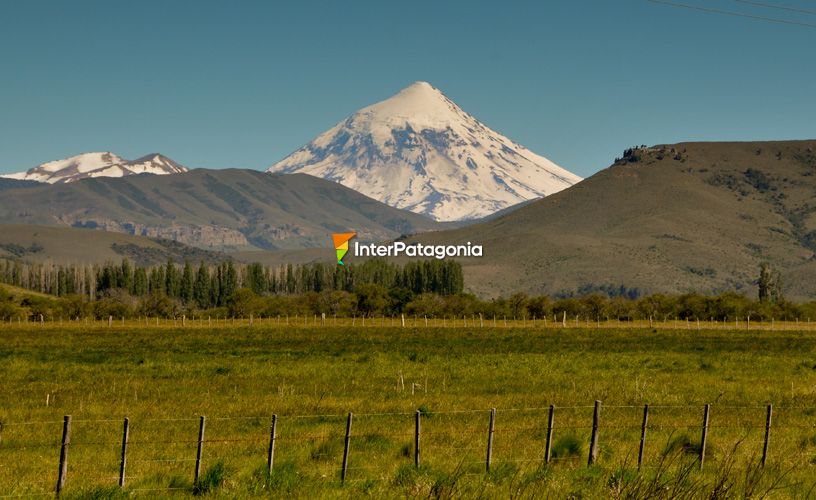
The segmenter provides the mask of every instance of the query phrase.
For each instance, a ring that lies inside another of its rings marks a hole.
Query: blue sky
[[[416,80],[427,80],[491,128],[585,177],[605,167],[627,146],[695,140],[816,139],[816,67],[813,63],[816,30],[655,4],[644,0],[576,0],[524,2],[384,1],[213,2],[205,1],[41,1],[0,1],[0,172],[22,171],[42,162],[87,151],[108,150],[129,158],[158,151],[190,167],[265,169],[357,109],[387,97]],[[816,24],[816,16],[751,5],[735,0],[677,0],[686,3]],[[812,0],[765,0],[772,5],[814,9]]]

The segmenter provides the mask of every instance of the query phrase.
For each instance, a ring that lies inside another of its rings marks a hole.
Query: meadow
[[[64,414],[73,416],[64,498],[211,496],[217,498],[282,497],[316,498],[405,497],[710,498],[745,497],[798,498],[813,494],[816,455],[816,336],[807,323],[727,324],[674,322],[654,323],[542,323],[467,320],[456,323],[408,319],[404,327],[399,319],[339,320],[310,317],[246,321],[182,320],[51,323],[0,324],[0,497],[54,495]],[[601,401],[597,462],[587,467],[594,401]],[[118,484],[123,418],[130,422],[126,483],[122,490]],[[199,482],[193,483],[200,416],[207,416]],[[705,463],[700,471],[699,455],[704,404],[711,404]],[[760,466],[768,403],[774,406],[766,466]],[[555,405],[551,462],[544,461],[549,405]],[[353,412],[346,479],[340,481],[348,413]],[[644,404],[650,405],[642,468],[637,467]],[[277,415],[273,473],[266,471],[272,414]],[[421,410],[420,466],[413,462],[416,410]],[[485,471],[491,409],[496,407],[490,472]]]

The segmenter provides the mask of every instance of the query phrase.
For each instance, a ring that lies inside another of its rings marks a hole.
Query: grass
[[[106,325],[0,325],[0,495],[31,495],[54,490],[63,414],[73,415],[66,494],[79,498],[115,497],[123,416],[131,420],[125,493],[146,498],[198,494],[216,498],[269,496],[346,498],[363,496],[500,497],[556,496],[637,498],[647,494],[701,497],[727,489],[730,496],[769,494],[779,498],[806,496],[813,486],[811,461],[816,455],[812,421],[816,411],[816,334],[799,331],[760,331],[632,329],[317,327],[284,328],[273,325],[172,328],[129,324],[108,329]],[[586,468],[593,403],[602,400],[598,466]],[[767,402],[775,405],[768,467],[758,468]],[[703,404],[713,404],[704,471],[697,464]],[[548,405],[556,405],[552,464],[542,464]],[[498,408],[491,473],[485,473],[485,447],[490,407]],[[207,416],[201,479],[193,482],[199,414]],[[637,473],[636,459],[644,403],[651,404],[643,470]],[[339,482],[347,413],[354,412],[347,482]],[[421,468],[412,466],[415,410],[422,409]],[[271,474],[265,469],[272,413],[278,414],[275,466]]]

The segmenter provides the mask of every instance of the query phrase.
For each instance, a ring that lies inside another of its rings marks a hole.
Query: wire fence
[[[67,489],[120,485],[130,491],[190,489],[211,464],[222,461],[269,474],[282,464],[297,468],[300,477],[321,481],[391,480],[405,467],[427,467],[479,476],[503,468],[571,468],[627,464],[634,469],[658,468],[667,455],[678,454],[697,461],[701,470],[715,466],[727,456],[743,463],[773,463],[787,466],[806,465],[816,462],[816,407],[685,405],[595,405],[436,411],[249,416],[74,419],[66,415],[63,420],[6,422],[0,424],[0,498],[45,495]]]
[[[200,316],[152,317],[144,316],[133,318],[116,317],[111,316],[106,319],[87,317],[68,318],[47,316],[6,318],[0,321],[0,329],[11,328],[81,327],[85,329],[182,328],[198,329],[213,328],[278,327],[287,328],[343,327],[364,328],[514,328],[537,329],[647,329],[700,331],[705,330],[776,331],[816,331],[816,318],[778,318],[764,319],[748,316],[739,316],[728,318],[711,318],[667,316],[640,318],[630,318],[588,315],[568,315],[563,312],[543,317],[529,317],[485,316],[480,314],[427,316],[411,315],[375,315],[346,317],[331,315],[317,314],[235,317],[231,316]]]

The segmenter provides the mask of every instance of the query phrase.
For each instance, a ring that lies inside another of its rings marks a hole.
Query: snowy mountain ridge
[[[132,161],[126,160],[111,152],[88,152],[65,159],[46,162],[24,172],[2,175],[1,177],[22,180],[30,180],[53,184],[57,184],[73,182],[86,178],[107,177],[122,177],[130,175],[145,174],[163,175],[186,172],[187,168],[160,154],[154,153]]]
[[[552,194],[579,182],[581,178],[485,126],[427,82],[416,82],[390,98],[362,109],[336,125],[270,168],[268,172],[289,173],[299,172],[335,181],[392,206],[427,215],[437,220],[463,220],[486,216],[518,203]]]

